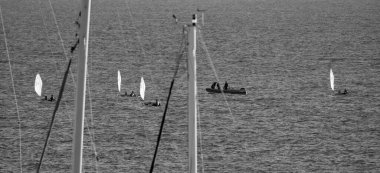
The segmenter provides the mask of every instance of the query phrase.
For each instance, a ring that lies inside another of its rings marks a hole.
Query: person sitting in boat
[[[343,92],[342,93],[339,89],[338,91],[338,95],[344,95],[348,94],[347,88],[346,90],[345,88]]]
[[[348,94],[348,92],[345,88],[343,94]]]
[[[223,90],[227,90],[228,88],[228,84],[226,80],[223,88]]]
[[[45,94],[45,96],[44,100],[48,100],[47,96]]]
[[[219,83],[217,81],[216,85],[218,90],[221,90]]]
[[[217,83],[218,82],[214,82],[211,86],[211,89],[215,89],[215,87]]]
[[[50,101],[54,101],[55,99],[53,95],[52,94],[49,100]]]
[[[136,95],[133,90],[130,95],[132,97],[136,97]]]
[[[161,105],[159,101],[156,99],[156,102],[151,105],[153,106],[160,106]]]

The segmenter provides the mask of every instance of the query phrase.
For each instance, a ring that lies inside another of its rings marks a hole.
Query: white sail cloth
[[[334,92],[334,77],[332,69],[330,69],[330,80],[331,88]]]
[[[118,71],[118,87],[119,93],[121,90],[121,75],[119,69]]]
[[[41,78],[39,74],[36,75],[35,84],[35,90],[38,95],[41,96],[42,92],[42,86],[43,84]]]
[[[142,99],[143,100],[144,100],[145,92],[145,83],[143,77],[141,77],[140,88],[140,95]]]

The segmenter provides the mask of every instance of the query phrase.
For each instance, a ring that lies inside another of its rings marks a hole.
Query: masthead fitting
[[[192,25],[195,26],[196,26],[197,21],[197,17],[196,14],[193,14]]]

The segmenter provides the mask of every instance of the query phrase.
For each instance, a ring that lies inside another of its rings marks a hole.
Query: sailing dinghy
[[[331,88],[334,92],[334,75],[332,69],[330,69],[330,82]],[[348,92],[345,88],[343,92],[342,93],[339,89],[338,91],[339,92],[335,94],[337,95],[344,95],[348,94]]]

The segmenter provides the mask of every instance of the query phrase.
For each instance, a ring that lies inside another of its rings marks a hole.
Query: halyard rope
[[[199,33],[200,40],[202,47],[206,53],[206,56],[214,73],[214,75],[216,78],[218,83],[220,83],[220,80],[217,74],[214,64],[212,60],[209,52],[205,42],[202,35],[201,29],[198,29]],[[233,115],[230,107],[226,97],[222,89],[221,92],[223,96],[225,102],[229,111],[231,117],[233,121],[233,123],[235,123],[235,119]]]
[[[85,126],[86,125],[88,132],[90,136],[90,141],[92,145],[93,151],[94,149],[95,159],[95,167],[97,173],[98,171],[97,154],[96,147],[94,141],[94,133],[90,131],[89,124],[87,118],[85,118],[86,122]],[[60,36],[61,43],[66,59],[68,59],[66,55],[65,47],[61,36],[59,27],[56,20],[55,13],[50,0],[49,1],[49,3],[52,10],[54,19],[58,32],[59,38]],[[50,46],[51,44],[49,37],[48,39],[47,26],[43,17],[41,6],[41,0],[39,0],[40,4],[39,11],[40,9],[41,18],[42,18],[45,29],[46,36],[49,44]],[[92,124],[93,122],[92,116],[93,118],[92,109],[92,103],[90,87],[89,78],[88,81],[88,90],[89,94],[90,110],[91,120]],[[74,87],[76,87],[74,77],[72,72],[70,69],[71,76],[73,81]],[[57,71],[58,71],[57,62],[55,66]],[[68,116],[71,122],[72,120],[69,114]],[[53,55],[52,49],[50,47],[51,54]],[[71,52],[73,53],[73,48]],[[80,17],[80,16],[81,15],[77,16]],[[65,105],[67,104],[65,103],[64,103]]]
[[[13,77],[12,68],[11,66],[9,53],[7,41],[5,29],[4,24],[3,17],[1,9],[1,5],[0,7],[0,11],[2,26],[3,31],[4,35],[4,38],[6,50],[10,72],[12,84],[14,97],[15,99],[16,108],[18,119],[19,137],[19,143],[20,161],[20,165],[21,173],[22,173],[23,169],[22,168],[22,155],[21,148],[22,144],[21,135],[21,120],[20,118],[18,106],[16,93],[15,90],[14,81]]]
[[[49,2],[52,12],[55,24],[58,32],[57,32],[60,39],[61,44],[63,51],[65,57],[67,61],[69,61],[69,57],[68,59],[67,54],[65,46],[63,40],[61,36],[61,34],[56,18],[55,12],[51,2],[51,0],[49,0]],[[76,87],[76,83],[74,77],[74,76],[71,70],[70,69],[70,73],[73,81],[74,87],[75,89]]]

